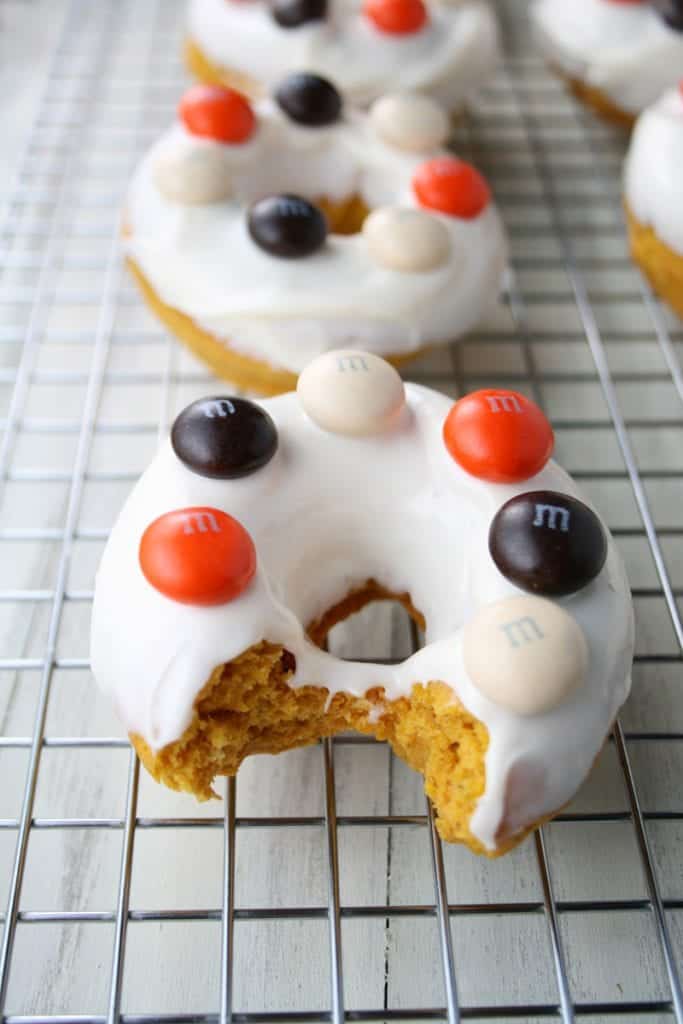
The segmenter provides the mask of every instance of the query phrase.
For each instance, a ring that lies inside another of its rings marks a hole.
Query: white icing
[[[652,227],[660,239],[678,253],[683,256],[683,95],[679,88],[668,91],[639,117],[634,130],[624,172],[624,192],[629,207],[640,223]]]
[[[295,29],[284,29],[273,20],[266,1],[232,2],[225,0],[191,0],[188,19],[189,36],[213,62],[229,70],[242,72],[270,86],[292,70],[314,71],[335,80],[344,94],[356,102],[367,103],[400,82],[402,88],[428,92],[454,110],[491,77],[498,63],[498,38],[495,18],[486,3],[473,2],[460,6],[431,5],[429,21],[421,31],[400,37],[379,32],[360,11],[361,4],[355,0],[330,0],[331,15],[323,21],[309,22]]]
[[[532,479],[515,485],[492,485],[471,477],[450,457],[442,441],[442,425],[451,403],[447,397],[417,385],[406,385],[407,404],[393,430],[356,439],[323,432],[306,414],[294,393],[263,402],[280,432],[278,452],[265,467],[247,478],[221,482],[194,475],[177,459],[167,441],[130,495],[108,541],[97,577],[92,624],[92,663],[99,685],[112,698],[128,730],[141,734],[155,751],[179,737],[191,720],[193,700],[213,669],[263,639],[286,646],[298,663],[292,685],[314,684],[360,696],[373,686],[383,686],[390,701],[408,693],[417,681],[443,680],[471,713],[485,724],[491,737],[486,757],[486,788],[470,821],[471,830],[490,850],[495,848],[498,829],[513,816],[515,830],[559,808],[572,796],[588,772],[629,689],[633,639],[631,604],[624,569],[611,537],[604,569],[586,589],[557,603],[581,626],[589,650],[585,682],[563,705],[531,718],[517,715],[486,698],[470,679],[463,663],[462,628],[482,606],[521,592],[498,572],[487,550],[489,522],[504,502],[527,490],[550,489],[581,497],[569,476],[552,461]],[[147,584],[138,562],[139,539],[150,522],[171,509],[202,505],[220,508],[236,518],[251,532],[259,560],[253,582],[239,598],[221,607],[201,608],[173,603]],[[372,576],[395,592],[408,591],[426,618],[426,647],[399,665],[342,662],[308,643],[303,627]],[[533,787],[521,784],[531,775],[538,780]]]
[[[633,4],[613,2],[609,0],[535,0],[532,11],[534,29],[540,45],[549,59],[570,76],[582,80],[606,94],[619,108],[627,112],[636,113],[655,100],[664,89],[676,83],[683,73],[683,34],[672,29],[649,3]]]
[[[258,126],[248,143],[224,147],[232,177],[234,198],[202,207],[170,202],[155,185],[154,168],[159,157],[188,144],[188,132],[178,123],[152,148],[134,175],[125,212],[129,233],[124,244],[161,299],[240,352],[297,374],[318,353],[341,347],[363,348],[382,354],[409,354],[429,344],[454,339],[473,327],[498,296],[505,260],[505,237],[499,216],[492,202],[476,219],[464,220],[435,213],[449,234],[449,258],[432,270],[401,274],[377,265],[361,232],[353,236],[331,235],[321,250],[300,260],[282,260],[264,253],[248,236],[245,207],[255,199],[274,192],[293,192],[313,199],[324,196],[338,201],[358,192],[370,207],[383,205],[418,206],[411,187],[412,176],[426,157],[392,148],[378,138],[365,114],[349,111],[339,123],[325,128],[305,128],[290,122],[271,100],[257,104]],[[215,145],[195,139],[198,146]]]

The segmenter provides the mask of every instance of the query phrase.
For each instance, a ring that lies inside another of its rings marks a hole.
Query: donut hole
[[[381,585],[375,579],[369,579],[362,587],[352,591],[344,598],[331,607],[316,621],[310,624],[307,631],[310,639],[319,647],[327,649],[337,628],[343,625],[348,628],[356,617],[371,606],[380,603],[391,603],[405,615],[407,622],[412,620],[420,631],[424,631],[425,626],[424,615],[413,605],[409,593],[397,593]]]

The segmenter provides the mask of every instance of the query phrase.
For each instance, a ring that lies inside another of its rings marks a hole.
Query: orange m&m
[[[256,554],[252,538],[237,520],[216,508],[204,507],[190,507],[169,512],[156,519],[147,527],[140,542],[139,560],[142,571],[148,582],[165,596],[180,603],[209,606],[227,603],[240,595],[251,581],[256,569]]]
[[[423,163],[414,174],[412,185],[416,196],[421,206],[464,219],[471,219],[479,215],[490,202],[491,196],[489,186],[481,174],[471,165],[455,157],[441,156]]]
[[[469,473],[481,479],[497,483],[510,483],[527,480],[542,469],[552,454],[554,439],[552,428],[541,409],[519,392],[501,389],[486,389],[469,394],[454,404],[444,422],[443,435],[446,447],[453,458]]]
[[[256,120],[252,109],[246,98],[233,89],[215,85],[195,85],[186,92],[179,105],[179,114],[186,127],[191,134],[223,143],[242,143],[247,141],[255,131]]]
[[[363,10],[364,15],[381,31],[390,34],[411,34],[420,30],[427,21],[427,11],[423,0],[366,0]]]

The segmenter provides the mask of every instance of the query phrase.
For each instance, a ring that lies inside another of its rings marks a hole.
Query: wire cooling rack
[[[559,455],[604,513],[628,562],[639,622],[633,694],[588,784],[562,816],[508,857],[491,864],[439,842],[417,778],[382,745],[351,736],[276,758],[253,758],[226,788],[225,804],[201,805],[155,786],[139,768],[113,715],[94,689],[87,660],[88,621],[95,566],[118,508],[177,410],[207,389],[210,378],[148,317],[121,266],[118,237],[120,201],[132,164],[167,121],[184,79],[179,54],[183,5],[175,0],[69,0],[42,102],[0,223],[0,709],[0,898],[5,904],[0,962],[0,1012],[5,1022],[263,1022],[481,1020],[683,1023],[680,966],[683,955],[683,704],[679,600],[683,583],[683,377],[680,366],[681,328],[656,302],[627,258],[618,191],[625,139],[573,104],[530,48],[523,0],[500,0],[507,59],[499,77],[459,124],[457,143],[491,177],[511,235],[513,264],[505,300],[470,340],[416,363],[410,375],[455,394],[486,385],[511,384],[543,403],[556,429]],[[332,637],[340,655],[405,657],[416,639],[397,609],[368,609]]]

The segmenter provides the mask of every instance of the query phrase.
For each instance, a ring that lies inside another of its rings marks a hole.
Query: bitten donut
[[[498,295],[507,252],[503,230],[486,181],[472,166],[443,151],[449,124],[443,109],[428,97],[407,93],[388,94],[375,103],[368,114],[344,110],[339,92],[325,78],[298,72],[283,80],[272,97],[253,107],[235,91],[215,86],[196,86],[182,99],[178,123],[152,148],[135,175],[125,208],[126,249],[131,267],[155,313],[219,375],[242,387],[268,395],[292,389],[303,366],[322,351],[346,346],[367,348],[399,362],[429,346],[456,338],[473,327]]]
[[[683,80],[679,88],[668,90],[640,116],[636,124],[625,166],[624,183],[624,198],[632,256],[660,295],[683,319]]]
[[[683,72],[683,2],[679,0],[660,0],[654,3],[641,0],[535,0],[532,10],[533,27],[540,46],[550,64],[565,78],[577,96],[605,118],[630,127],[638,113],[651,103],[667,88],[675,84]]]
[[[498,64],[499,50],[496,20],[487,3],[457,0],[363,0],[273,0],[190,0],[186,54],[191,72],[206,82],[231,86],[257,98],[290,72],[305,68],[337,81],[341,91],[355,103],[366,104],[398,86],[423,92],[441,101],[450,113],[460,109],[468,98],[491,78]]]
[[[504,852],[568,801],[586,776],[629,689],[633,641],[631,604],[622,562],[602,521],[580,496],[570,477],[551,460],[553,433],[541,410],[521,394],[502,389],[481,390],[455,402],[428,388],[403,383],[395,369],[372,353],[344,350],[319,356],[301,375],[297,391],[258,403],[219,395],[194,402],[178,416],[171,434],[130,496],[110,536],[97,577],[92,628],[93,670],[101,688],[112,698],[145,765],[157,780],[206,800],[216,775],[233,775],[249,753],[276,753],[351,728],[388,740],[398,755],[423,774],[443,838],[492,856]],[[426,646],[398,665],[341,661],[317,646],[334,623],[376,599],[398,599],[426,632]]]

